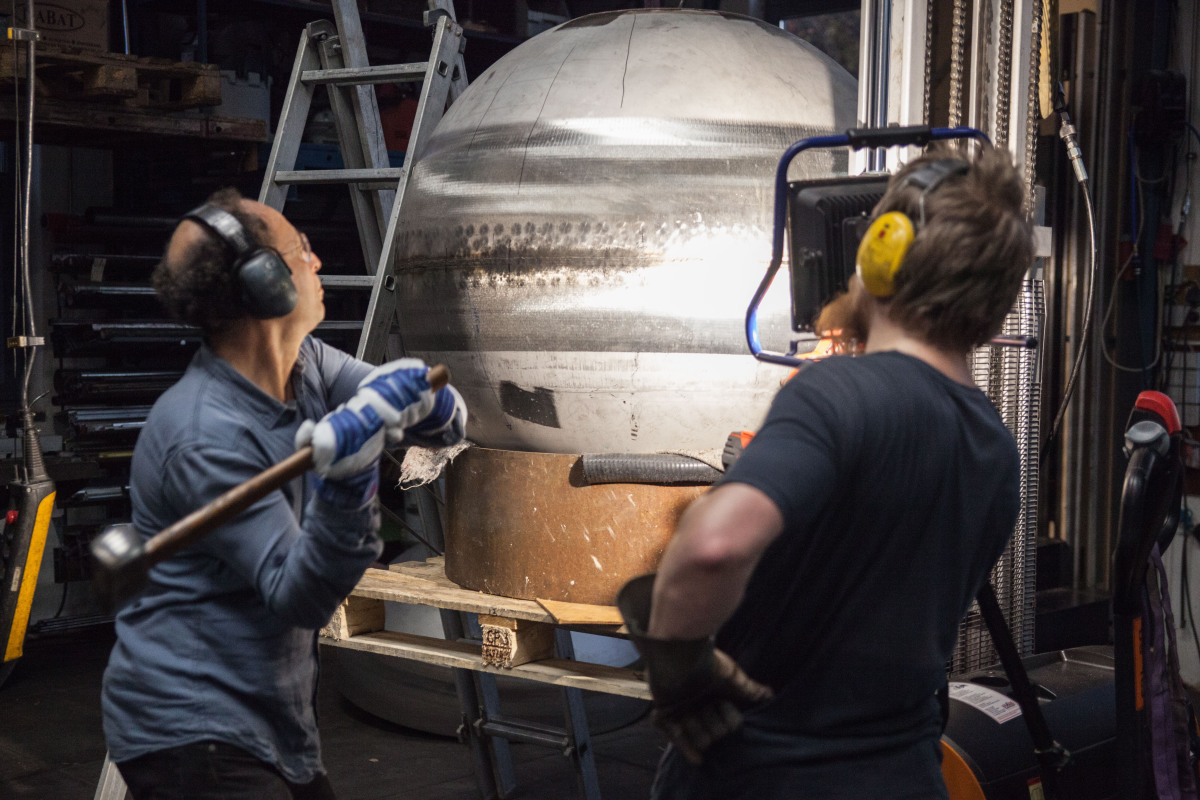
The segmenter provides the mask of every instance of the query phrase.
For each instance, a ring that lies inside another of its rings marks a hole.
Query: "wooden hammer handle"
[[[158,563],[202,538],[211,531],[233,518],[257,501],[309,470],[313,465],[311,446],[305,446],[288,457],[241,484],[229,490],[199,509],[187,515],[150,538],[143,547],[148,566]],[[435,393],[449,383],[449,371],[444,365],[435,365],[429,369],[426,378]]]

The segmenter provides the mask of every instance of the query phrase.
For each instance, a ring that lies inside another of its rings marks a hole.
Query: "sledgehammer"
[[[144,541],[132,524],[112,525],[92,541],[90,548],[94,561],[94,585],[101,602],[110,609],[117,608],[138,593],[146,583],[150,568],[200,540],[210,532],[236,516],[254,503],[313,467],[312,446],[306,446],[242,484],[233,488]],[[449,382],[449,371],[445,366],[437,365],[429,369],[426,378],[434,393]]]

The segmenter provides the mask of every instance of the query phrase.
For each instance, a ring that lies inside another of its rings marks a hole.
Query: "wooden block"
[[[614,606],[604,606],[574,603],[538,598],[537,603],[553,616],[556,622],[563,625],[608,625],[619,626],[624,623],[618,609]]]
[[[343,640],[359,634],[376,632],[384,629],[385,621],[385,605],[383,601],[371,598],[357,597],[352,595],[343,601],[320,633],[325,637],[337,640]]]
[[[92,98],[115,97],[134,97],[138,94],[137,74],[136,69],[126,64],[105,64],[86,69],[83,75],[83,93],[85,97]]]
[[[483,633],[482,659],[485,665],[507,668],[554,657],[554,628],[550,624],[480,614],[479,620]]]
[[[147,71],[144,68],[139,76],[139,102],[143,95],[146,99],[144,105],[161,108],[170,106],[172,102],[171,92],[172,82],[170,78],[164,76],[160,73]]]
[[[133,95],[125,100],[125,106],[129,108],[144,108],[150,104],[150,96],[149,89],[139,86]]]
[[[220,73],[210,72],[197,75],[194,79],[184,81],[179,102],[181,106],[191,107],[220,105],[222,100],[222,86]]]
[[[346,619],[345,600],[334,612],[330,619],[319,632],[319,636],[326,638],[338,640],[349,637],[348,624]]]
[[[24,69],[24,57],[17,58],[12,47],[4,47],[0,49],[0,79],[22,78],[25,74]]]

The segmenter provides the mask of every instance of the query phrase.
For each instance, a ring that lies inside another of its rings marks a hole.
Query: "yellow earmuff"
[[[886,212],[874,220],[860,242],[856,259],[856,271],[868,292],[875,297],[884,298],[891,296],[894,292],[895,277],[915,236],[914,225],[908,216],[900,212]]]

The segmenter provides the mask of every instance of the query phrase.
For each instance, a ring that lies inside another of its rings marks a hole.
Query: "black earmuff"
[[[969,169],[968,163],[959,159],[942,159],[923,165],[904,178],[903,185],[915,186],[921,190],[919,202],[919,222],[915,224],[907,215],[900,212],[885,212],[874,220],[860,242],[856,260],[856,270],[868,292],[875,297],[883,298],[890,297],[895,291],[895,277],[913,240],[925,223],[924,204],[926,195],[948,178],[966,173]]]
[[[297,293],[290,269],[281,255],[274,248],[256,246],[248,232],[238,219],[228,212],[210,204],[205,204],[185,214],[183,218],[197,222],[215,234],[232,255],[230,268],[237,286],[238,302],[252,317],[259,319],[271,319],[285,316],[293,310],[297,301]]]

